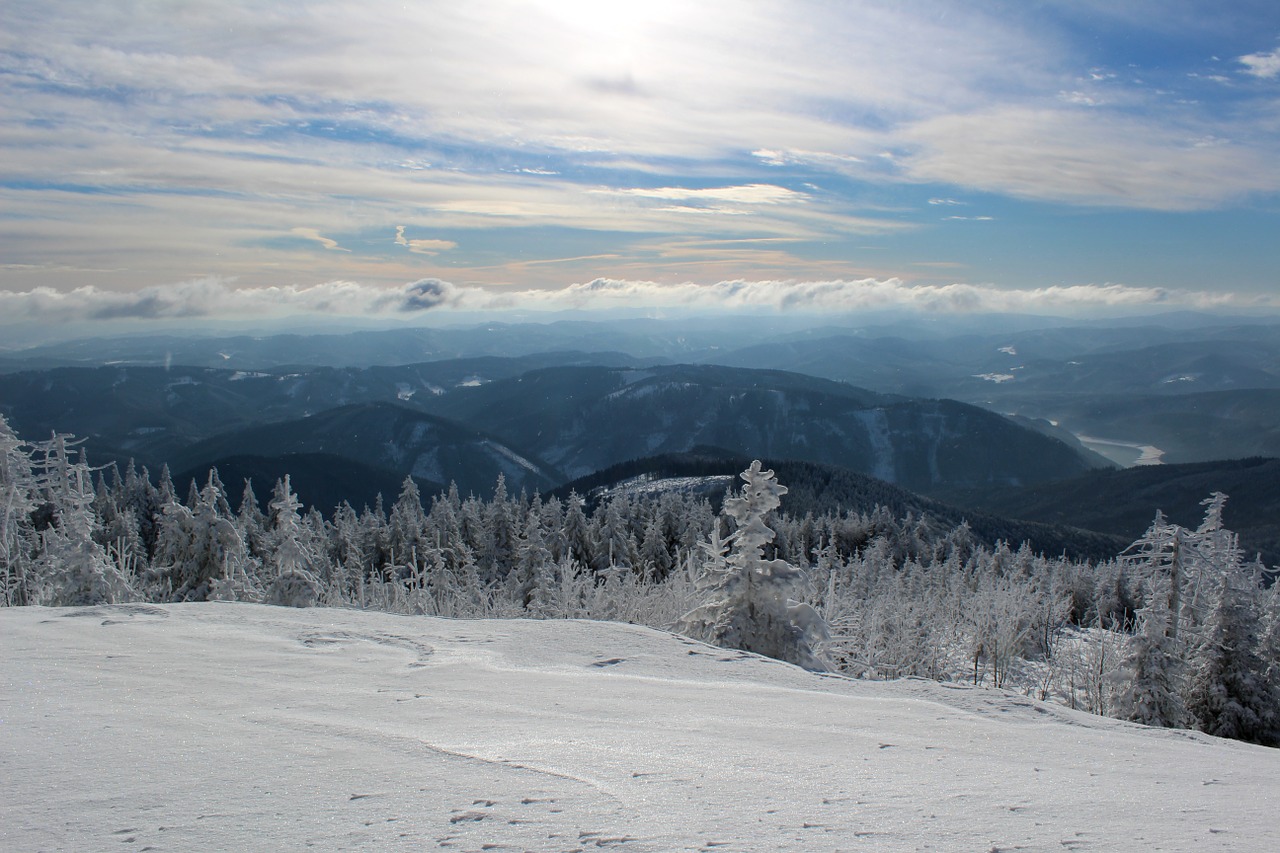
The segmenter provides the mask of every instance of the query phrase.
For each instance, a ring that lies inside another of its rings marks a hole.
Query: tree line
[[[716,513],[707,499],[674,491],[645,496],[619,493],[590,509],[576,496],[511,495],[500,477],[491,497],[463,496],[454,488],[425,500],[409,477],[391,505],[337,506],[328,517],[301,505],[287,476],[275,483],[264,506],[247,480],[235,501],[215,470],[180,497],[166,471],[90,467],[70,435],[26,443],[0,418],[0,576],[4,605],[76,606],[131,601],[176,602],[227,600],[298,606],[337,606],[454,617],[586,618],[636,622],[858,678],[920,677],[1010,689],[1100,714],[1276,745],[1280,740],[1280,593],[1259,562],[1248,560],[1221,521],[1225,495],[1210,496],[1199,528],[1182,528],[1157,515],[1148,533],[1115,558],[1098,560],[1047,556],[1022,543],[981,543],[967,524],[941,525],[926,516],[875,509],[791,515],[784,511],[785,487],[755,462]]]

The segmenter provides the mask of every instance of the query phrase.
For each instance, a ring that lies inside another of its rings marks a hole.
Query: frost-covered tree
[[[286,476],[276,484],[270,504],[271,524],[267,534],[271,549],[263,567],[269,577],[265,603],[298,607],[312,607],[320,597],[321,586],[314,570],[319,557],[310,527],[304,523],[298,512],[301,504],[291,488],[290,476]]]
[[[591,566],[594,558],[594,551],[588,522],[584,512],[582,499],[572,490],[566,502],[564,516],[563,533],[565,553],[574,563],[586,567]]]
[[[644,573],[649,577],[658,579],[665,578],[674,565],[674,561],[669,550],[661,519],[656,517],[651,519],[645,529],[644,537],[640,547],[640,558]]]
[[[1255,596],[1243,589],[1240,581],[1225,573],[1220,580],[1218,600],[1209,618],[1206,633],[1189,687],[1186,705],[1198,728],[1209,734],[1258,743],[1276,744],[1280,698],[1265,677],[1266,666],[1258,654],[1259,622]]]
[[[828,668],[814,650],[813,645],[827,637],[826,623],[812,606],[787,598],[805,581],[801,570],[779,559],[765,560],[762,550],[774,539],[774,532],[766,523],[766,516],[778,507],[787,487],[778,484],[772,470],[764,471],[757,459],[741,476],[745,483],[740,494],[725,498],[722,513],[736,523],[736,529],[721,543],[713,537],[699,586],[709,599],[683,617],[679,628],[690,636],[730,648],[736,648],[787,661],[814,671]]]
[[[0,598],[6,606],[26,604],[30,602],[30,575],[33,557],[37,542],[37,533],[32,522],[31,513],[36,507],[36,477],[31,457],[31,448],[15,434],[0,413],[0,581],[3,585]]]
[[[555,566],[550,549],[546,547],[538,509],[532,507],[527,513],[516,547],[517,553],[514,567],[506,579],[506,584],[517,604],[535,615],[545,615],[550,611],[551,590],[554,585]]]
[[[397,502],[393,504],[388,521],[388,544],[394,561],[415,571],[425,564],[428,555],[424,540],[426,517],[421,501],[420,490],[411,476],[405,476]]]
[[[217,580],[227,581],[239,576],[246,558],[246,549],[239,531],[230,518],[220,515],[219,505],[229,512],[220,483],[211,472],[208,484],[197,492],[194,509],[179,503],[171,503],[166,507],[158,538],[156,575],[166,586],[172,601],[203,601],[210,598]]]
[[[117,565],[109,560],[103,548],[92,538],[96,522],[92,509],[94,498],[91,470],[85,461],[72,462],[66,436],[55,434],[50,440],[36,445],[45,496],[53,521],[42,531],[41,558],[36,570],[43,580],[36,603],[58,606],[70,606],[129,601],[135,597],[131,578],[125,576]]]
[[[1120,688],[1115,700],[1115,715],[1120,718],[1156,727],[1183,727],[1186,723],[1185,707],[1180,694],[1182,662],[1178,641],[1172,636],[1172,621],[1168,603],[1167,580],[1157,578],[1152,584],[1146,606],[1138,612],[1139,631],[1129,639],[1118,677]]]

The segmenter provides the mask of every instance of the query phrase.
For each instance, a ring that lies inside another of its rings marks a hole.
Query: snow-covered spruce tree
[[[171,503],[164,508],[164,515],[159,530],[156,561],[152,572],[169,592],[168,599],[176,602],[209,600],[216,581],[227,581],[237,576],[247,556],[244,543],[234,523],[226,516],[219,514],[219,503],[225,506],[225,498],[220,484],[211,471],[208,484],[197,492],[196,506],[192,509],[181,503]],[[229,506],[224,511],[229,514]]]
[[[1117,674],[1120,689],[1116,697],[1114,714],[1119,718],[1157,727],[1181,727],[1186,725],[1186,712],[1180,693],[1182,662],[1178,641],[1172,635],[1171,613],[1168,604],[1168,580],[1157,577],[1152,582],[1146,606],[1138,612],[1139,631],[1128,640],[1125,657]]]
[[[320,582],[314,571],[320,556],[313,542],[312,532],[297,512],[302,505],[291,487],[290,478],[288,474],[276,484],[269,507],[271,512],[271,527],[266,533],[272,547],[263,567],[268,578],[265,603],[284,606],[309,607],[316,604],[321,592]]]
[[[683,616],[678,629],[687,635],[725,647],[741,649],[793,663],[810,670],[825,671],[828,667],[814,651],[813,644],[827,638],[827,625],[812,606],[790,600],[787,594],[805,581],[802,571],[780,559],[765,560],[762,549],[775,538],[765,521],[766,515],[778,507],[787,488],[777,483],[773,470],[763,471],[757,459],[741,476],[745,482],[740,495],[726,497],[721,513],[736,522],[738,528],[721,542],[713,535],[699,585],[708,600]]]
[[[131,582],[108,558],[104,549],[92,538],[96,521],[92,509],[94,498],[91,469],[84,460],[72,463],[66,436],[56,434],[48,441],[37,444],[46,498],[55,521],[42,531],[42,553],[36,570],[43,580],[35,603],[53,606],[74,606],[131,601],[136,595]]]
[[[1188,689],[1187,710],[1200,730],[1217,736],[1271,745],[1276,745],[1280,699],[1265,677],[1266,666],[1258,654],[1259,617],[1256,606],[1256,592],[1242,589],[1241,581],[1225,573],[1221,579],[1218,600],[1208,620],[1206,633]]]
[[[0,585],[0,602],[8,606],[30,604],[30,574],[38,536],[32,522],[31,513],[36,507],[36,478],[31,457],[31,448],[15,434],[0,413]]]

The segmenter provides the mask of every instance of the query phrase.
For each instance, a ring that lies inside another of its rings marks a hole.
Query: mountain
[[[0,833],[5,849],[376,850],[605,850],[651,853],[724,850],[1061,850],[1264,851],[1275,847],[1275,816],[1264,804],[1280,801],[1280,751],[1184,731],[1153,729],[1047,704],[1008,691],[910,679],[882,683],[813,674],[789,665],[634,625],[576,620],[460,620],[335,609],[298,609],[220,602],[162,606],[138,604],[84,608],[0,608],[0,683],[22,686],[6,692]]]
[[[674,322],[637,320],[624,323],[565,321],[546,323],[517,323],[495,322],[453,327],[420,327],[328,334],[140,336],[82,339],[6,352],[0,360],[0,370],[42,369],[57,366],[98,366],[102,365],[161,366],[178,365],[249,370],[270,370],[282,365],[337,367],[393,366],[476,357],[522,357],[571,350],[598,350],[647,359],[697,355],[724,345],[738,337],[736,325],[725,320],[701,322],[689,325]]]
[[[437,417],[389,403],[365,403],[327,410],[310,417],[254,426],[222,434],[190,445],[174,455],[171,468],[204,470],[221,459],[247,453],[262,457],[283,457],[287,454],[330,454],[395,473],[397,482],[407,474],[439,485],[455,482],[462,493],[491,494],[500,473],[505,476],[510,488],[547,491],[564,480],[560,473],[485,433]]]
[[[752,456],[803,459],[862,471],[916,490],[984,483],[1028,483],[1074,475],[1090,467],[1087,454],[981,409],[952,401],[906,399],[800,374],[702,365],[581,365],[596,358],[579,353],[560,353],[517,359],[482,358],[376,368],[278,368],[268,371],[141,367],[65,368],[0,375],[1,408],[20,435],[42,436],[56,430],[82,436],[94,462],[135,460],[154,468],[167,461],[174,470],[207,465],[227,456],[333,452],[391,470],[486,493],[501,470],[515,486],[544,489],[621,461],[708,444]],[[378,429],[347,414],[319,416],[343,407],[376,406],[395,402],[397,415]],[[419,417],[415,434],[386,432],[412,411],[458,422],[448,427]],[[487,434],[484,438],[456,433],[460,423]]]
[[[431,401],[432,410],[458,421],[477,424],[554,465],[570,477],[582,476],[622,461],[668,452],[683,452],[699,445],[722,447],[747,456],[805,460],[859,471],[916,491],[966,484],[1023,484],[1074,476],[1096,465],[1062,443],[980,408],[948,400],[918,400],[874,393],[844,384],[781,371],[745,370],[706,365],[675,365],[633,370],[606,368],[548,368],[475,388],[462,388]]]
[[[1016,398],[1026,394],[1167,394],[1247,388],[1280,388],[1280,326],[1207,328],[1191,331],[1156,326],[1125,328],[1088,327],[1040,329],[995,335],[970,335],[922,340],[905,337],[875,337],[846,333],[798,336],[705,356],[702,362],[741,367],[777,369],[800,372],[888,392],[924,396],[945,396],[969,401]]]
[[[351,368],[276,368],[269,370],[239,370],[193,367],[159,367],[117,366],[93,368],[68,368],[0,374],[0,408],[17,432],[35,439],[56,431],[84,437],[94,462],[136,460],[157,469],[192,443],[259,424],[296,419],[344,405],[371,402],[391,402],[425,412],[424,401],[458,387],[481,384],[550,365],[581,364],[640,365],[630,357],[607,353],[557,352],[514,359],[483,357],[393,367]],[[230,453],[259,453],[254,447],[230,448]]]
[[[970,507],[962,508],[910,492],[879,479],[840,468],[799,461],[763,459],[764,466],[774,470],[778,481],[788,488],[781,510],[793,517],[851,512],[870,514],[878,508],[886,509],[894,519],[912,516],[941,531],[967,523],[975,540],[992,548],[1000,540],[1015,547],[1026,541],[1034,552],[1056,556],[1064,553],[1076,559],[1110,559],[1126,547],[1133,539],[1068,525],[1065,521],[1016,520]],[[741,487],[739,475],[753,460],[715,448],[697,448],[688,453],[662,455],[620,463],[560,487],[554,494],[563,498],[574,492],[592,504],[621,493],[676,491],[704,496],[717,511],[727,490]]]
[[[397,498],[403,485],[404,475],[332,453],[288,453],[271,457],[240,454],[218,458],[172,476],[178,495],[186,495],[190,483],[194,481],[198,487],[207,482],[210,468],[215,468],[226,487],[232,506],[238,509],[244,481],[250,480],[261,510],[267,510],[275,483],[289,474],[291,487],[304,507],[313,507],[328,516],[344,500],[357,510],[374,505],[379,493],[388,507]],[[425,497],[443,492],[445,484],[414,477],[421,494]]]
[[[1096,470],[1077,478],[1018,489],[1009,488],[960,490],[943,494],[946,500],[989,513],[1057,525],[1068,525],[1113,535],[1132,543],[1149,527],[1158,509],[1177,524],[1195,528],[1205,515],[1201,501],[1217,490],[1230,496],[1224,511],[1224,525],[1238,534],[1247,559],[1260,551],[1267,566],[1280,564],[1280,458],[1250,458],[1214,462],[1137,467],[1123,470]]]
[[[1238,390],[1154,396],[1111,395],[1043,396],[1027,400],[1023,405],[1038,416],[1071,425],[1078,434],[1157,447],[1163,452],[1163,460],[1170,463],[1211,461],[1259,456],[1280,456],[1280,389],[1242,389]]]

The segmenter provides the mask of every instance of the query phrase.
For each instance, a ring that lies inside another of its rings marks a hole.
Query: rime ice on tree
[[[740,495],[725,498],[722,513],[737,522],[737,529],[723,541],[715,535],[703,546],[708,558],[698,584],[709,600],[681,618],[680,628],[685,634],[725,647],[742,649],[796,664],[811,670],[827,670],[827,666],[813,651],[812,644],[827,637],[826,623],[810,605],[790,600],[786,594],[804,581],[802,571],[781,559],[766,560],[763,556],[763,547],[774,540],[775,533],[765,522],[766,515],[780,505],[780,498],[788,490],[777,482],[772,470],[762,471],[758,460],[740,475],[745,482]]]

